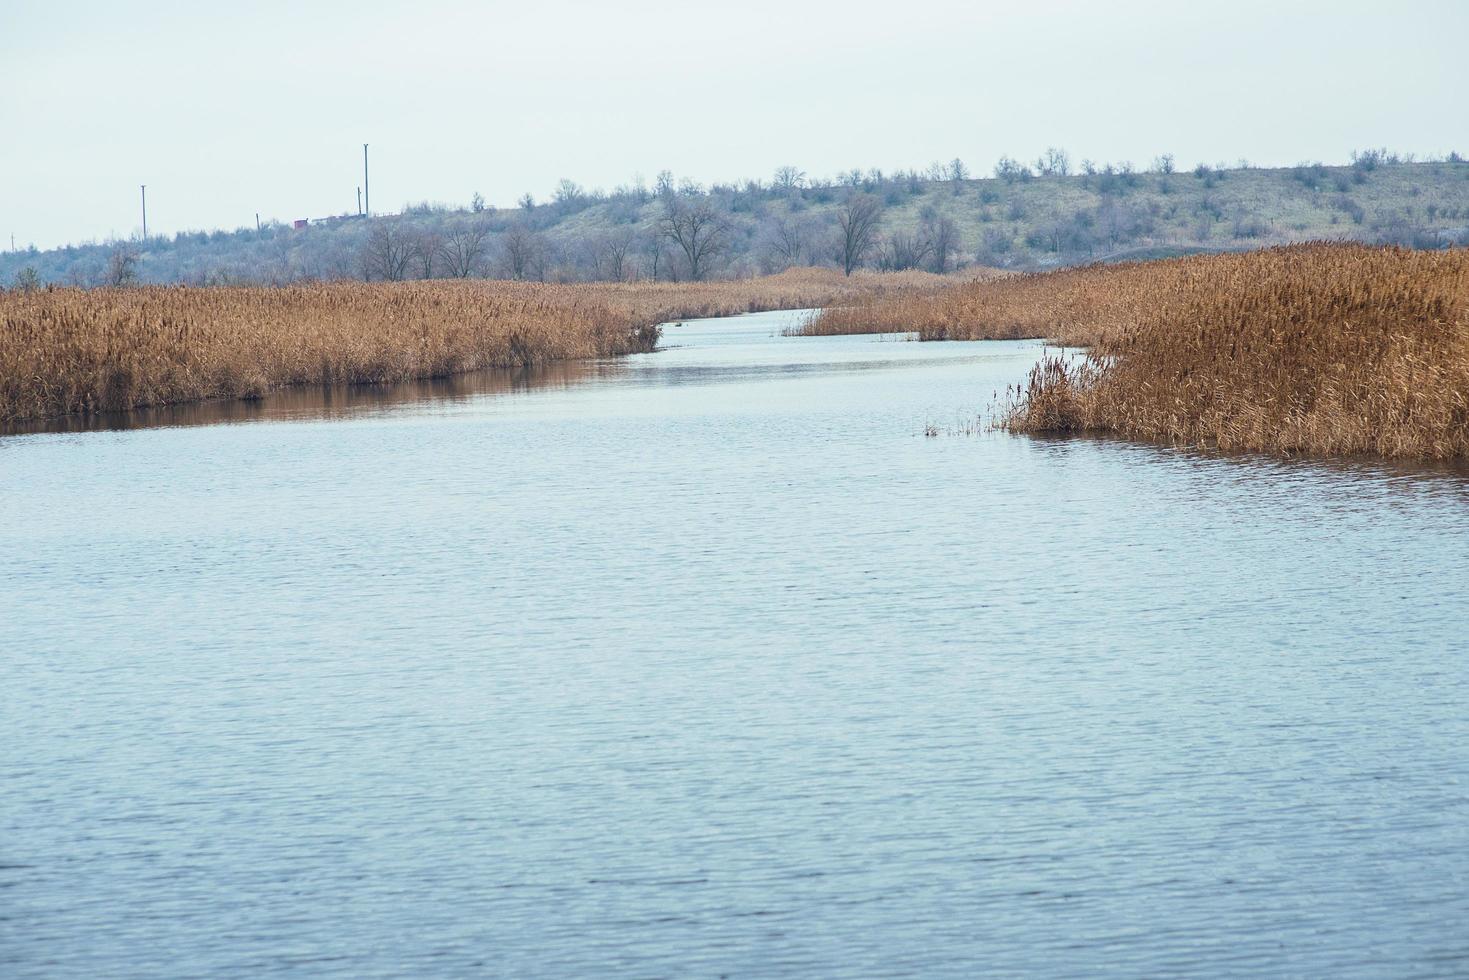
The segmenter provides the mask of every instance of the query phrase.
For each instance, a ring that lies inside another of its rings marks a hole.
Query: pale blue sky
[[[0,106],[0,247],[55,244],[138,231],[138,184],[148,183],[150,231],[227,227],[355,210],[363,141],[372,143],[374,211],[424,199],[464,203],[475,190],[504,206],[528,190],[543,199],[561,176],[604,188],[664,169],[705,182],[764,176],[786,162],[820,175],[856,167],[908,168],[958,156],[985,173],[1002,153],[1031,159],[1049,145],[1065,146],[1075,159],[1146,161],[1170,151],[1182,165],[1245,158],[1264,164],[1345,160],[1352,148],[1381,145],[1422,154],[1469,150],[1469,1],[1445,0],[1394,3],[1116,0],[1109,2],[730,3],[450,2],[264,2],[208,3],[3,0],[0,4],[0,65],[10,82]]]

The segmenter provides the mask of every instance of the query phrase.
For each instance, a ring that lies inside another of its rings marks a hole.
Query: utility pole
[[[362,205],[362,187],[357,187],[357,201],[359,218],[363,214]]]
[[[365,203],[365,214],[370,217],[370,194],[368,178],[368,144],[364,142],[363,146],[364,156],[364,183],[363,188]]]
[[[255,212],[255,216],[257,228],[257,235],[261,229],[261,224],[260,219],[259,212]]]
[[[143,241],[146,243],[148,235],[147,232],[146,206],[146,184],[140,186],[142,197],[142,207]]]

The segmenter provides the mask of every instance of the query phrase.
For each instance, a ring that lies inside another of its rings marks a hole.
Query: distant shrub
[[[1362,151],[1353,151],[1351,155],[1352,166],[1360,172],[1370,172],[1382,166],[1399,164],[1405,161],[1397,153],[1391,153],[1385,148],[1379,148]]]
[[[1256,217],[1240,215],[1233,220],[1231,228],[1232,237],[1237,240],[1256,239],[1269,235],[1270,227],[1268,223]]]
[[[1004,256],[1011,252],[1014,244],[1012,236],[998,229],[986,229],[982,235],[982,245],[987,252],[997,256]]]
[[[1348,215],[1355,224],[1361,224],[1365,217],[1365,211],[1363,207],[1344,193],[1333,198],[1332,205],[1335,209]]]
[[[1320,162],[1309,164],[1300,164],[1290,170],[1290,177],[1311,190],[1315,190],[1326,183],[1329,175],[1327,170]]]
[[[1007,156],[1002,156],[996,165],[994,171],[996,177],[1008,183],[1031,180],[1034,175],[1029,167]]]
[[[1198,200],[1194,208],[1194,213],[1199,216],[1207,216],[1215,221],[1220,220],[1223,216],[1223,208],[1214,198],[1206,194]]]
[[[14,277],[13,288],[22,292],[29,292],[40,288],[41,283],[35,268],[29,265],[22,268]]]

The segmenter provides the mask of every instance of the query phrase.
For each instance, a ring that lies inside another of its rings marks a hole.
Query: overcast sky
[[[138,184],[148,184],[150,232],[223,227],[355,211],[363,141],[372,143],[371,193],[375,212],[426,199],[464,204],[477,189],[493,204],[510,205],[526,190],[544,199],[561,176],[604,189],[666,168],[704,183],[761,176],[788,162],[821,176],[856,167],[904,168],[959,157],[986,174],[1002,153],[1029,159],[1055,144],[1081,159],[1145,162],[1166,151],[1180,161],[1344,162],[1353,148],[1382,145],[1422,154],[1469,150],[1469,0],[1291,2],[1142,0],[1095,2],[741,2],[725,3],[551,0],[510,3],[269,0],[233,3],[0,0],[0,62],[9,81],[0,112],[0,247],[128,236],[140,228]]]

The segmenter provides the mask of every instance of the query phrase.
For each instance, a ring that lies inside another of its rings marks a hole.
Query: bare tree
[[[369,280],[375,277],[386,281],[398,281],[404,279],[408,269],[416,254],[416,236],[398,227],[390,220],[380,220],[375,223],[363,249],[362,258],[364,277]]]
[[[120,287],[133,284],[138,278],[137,268],[140,258],[139,250],[129,242],[118,242],[113,248],[108,258],[105,276],[106,285]]]
[[[580,210],[587,197],[585,190],[575,182],[569,179],[561,178],[553,194],[553,202],[563,214],[573,213]]]
[[[921,234],[913,234],[901,232],[893,232],[884,243],[878,261],[883,270],[900,271],[919,267],[932,250],[932,244]]]
[[[1036,172],[1043,176],[1070,176],[1070,158],[1068,153],[1063,149],[1055,147],[1048,147],[1045,153],[1036,161]]]
[[[949,164],[947,168],[947,175],[952,184],[954,193],[958,193],[962,186],[963,182],[969,179],[970,173],[967,167],[961,159],[956,157]]]
[[[434,264],[442,258],[443,238],[436,230],[423,230],[414,236],[413,249],[413,257],[422,279],[432,279],[434,274]]]
[[[777,215],[769,222],[762,245],[765,266],[769,272],[777,272],[803,263],[803,258],[809,251],[811,228],[808,221],[788,215]]]
[[[655,281],[665,278],[670,281],[678,281],[677,268],[665,250],[664,244],[665,240],[660,230],[643,233],[640,239],[640,245],[645,257],[645,263],[648,276]]]
[[[802,187],[806,180],[806,173],[796,167],[787,165],[777,168],[774,174],[774,185],[778,188],[785,190],[792,190]]]
[[[632,227],[622,227],[605,232],[593,238],[594,262],[598,275],[612,281],[623,281],[627,276],[628,269],[627,260],[636,240],[636,233]]]
[[[540,278],[544,276],[545,243],[541,235],[526,228],[523,224],[518,223],[511,226],[501,239],[502,267],[513,279]]]
[[[452,227],[439,248],[439,254],[448,275],[455,278],[468,278],[478,269],[485,255],[488,237],[488,229],[482,221],[475,220]]]
[[[875,243],[882,210],[879,200],[870,194],[852,194],[837,212],[837,220],[840,233],[838,256],[846,275],[850,275],[862,262]]]
[[[953,219],[932,209],[925,209],[920,222],[920,234],[930,247],[931,267],[934,272],[942,274],[948,271],[961,248],[959,229]]]
[[[690,279],[697,281],[707,274],[711,265],[728,246],[728,224],[724,216],[707,197],[690,201],[686,196],[669,200],[661,226],[664,235],[681,249],[687,262]]]

